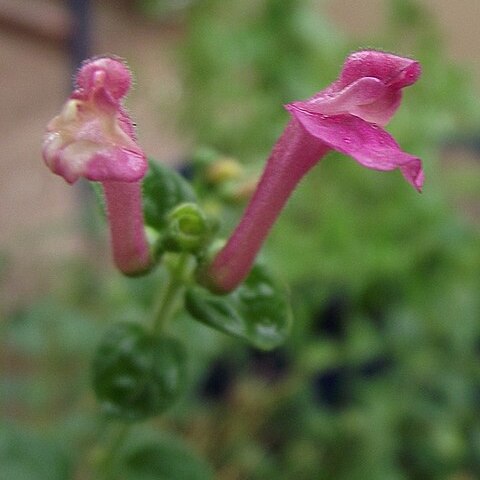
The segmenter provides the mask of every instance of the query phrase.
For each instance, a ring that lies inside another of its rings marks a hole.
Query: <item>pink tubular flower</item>
[[[55,173],[63,177],[69,183],[73,183],[81,177],[102,183],[104,189],[111,234],[114,260],[118,268],[126,274],[136,274],[148,269],[151,261],[149,247],[145,236],[141,198],[141,180],[147,171],[147,161],[144,153],[137,143],[133,124],[122,104],[123,99],[131,85],[131,74],[125,64],[116,58],[101,57],[86,61],[77,73],[75,89],[63,107],[61,113],[52,119],[48,125],[43,144],[43,157],[48,167]]]
[[[421,192],[424,179],[421,160],[402,151],[394,139],[382,128],[391,118],[400,105],[403,88],[416,82],[421,72],[419,63],[413,60],[378,51],[361,51],[352,54],[346,59],[339,78],[327,88],[305,101],[294,102],[285,106],[293,117],[274,147],[256,190],[239,224],[226,244],[217,254],[203,276],[205,283],[213,290],[224,293],[235,289],[248,274],[256,256],[274,222],[300,179],[331,149],[350,156],[365,167],[378,170],[388,170],[399,169],[408,182]]]

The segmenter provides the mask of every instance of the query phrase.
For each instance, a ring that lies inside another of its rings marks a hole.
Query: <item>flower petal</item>
[[[309,134],[335,150],[350,156],[365,167],[378,170],[391,170],[399,168],[406,179],[410,183],[420,192],[423,184],[423,174],[421,162],[418,158],[402,151],[391,135],[376,125],[371,124],[356,116],[343,114],[330,116],[304,111],[294,104],[290,104],[285,107],[301,124]]]
[[[357,116],[368,122],[384,126],[388,123],[400,105],[403,88],[416,82],[422,72],[419,63],[410,59],[379,51],[360,51],[350,55],[345,62],[339,78],[328,87],[307,100],[302,102],[296,102],[302,110],[332,115],[347,113]]]
[[[134,126],[127,112],[122,105],[122,100],[131,84],[131,76],[127,67],[119,60],[107,57],[87,61],[82,67],[77,75],[77,87],[58,115],[48,125],[43,146],[43,156],[46,163],[53,172],[64,177],[67,182],[74,183],[80,176],[95,181],[122,181],[131,182],[139,180],[145,175],[147,168],[146,157],[136,140]]]
[[[359,105],[363,105],[373,103],[386,93],[386,86],[378,79],[371,77],[364,77],[347,86],[343,89],[337,92],[325,90],[311,99],[306,101],[295,102],[292,104],[299,108],[313,113],[332,114],[348,113]]]
[[[107,92],[111,101],[116,102],[123,98],[131,87],[132,79],[130,71],[124,62],[118,58],[108,57],[99,57],[93,59],[87,60],[80,68],[76,76],[76,82],[78,89],[88,96],[96,90],[102,87]]]
[[[46,162],[52,172],[61,176],[69,183],[73,183],[81,177],[94,181],[119,181],[132,182],[137,181],[144,177],[146,170],[145,156],[141,150],[133,150],[115,146],[104,146],[85,140],[64,144],[60,135],[55,132],[46,136],[43,147],[43,155]]]
[[[351,54],[344,63],[338,82],[337,88],[342,89],[351,84],[360,78],[367,77],[373,77],[379,79],[383,84],[391,86],[398,89],[408,86],[416,82],[420,75],[421,71],[419,63],[414,60],[384,52],[371,50],[372,51],[361,51]]]

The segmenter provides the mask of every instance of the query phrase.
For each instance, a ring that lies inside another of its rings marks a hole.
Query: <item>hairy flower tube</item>
[[[133,123],[123,106],[122,101],[131,86],[132,79],[130,71],[124,63],[117,58],[101,57],[86,61],[77,73],[75,89],[63,107],[59,115],[53,118],[48,125],[43,144],[43,158],[50,169],[72,184],[81,177],[103,183],[115,265],[125,274],[136,274],[148,269],[151,262],[150,249],[145,235],[141,191],[141,180],[147,171],[147,161],[144,153],[137,143]]]
[[[255,192],[240,222],[223,248],[217,253],[201,275],[203,282],[212,290],[225,293],[234,290],[248,275],[256,256],[271,228],[286,202],[300,180],[330,149],[348,155],[367,168],[379,170],[399,169],[408,182],[421,192],[424,178],[421,162],[418,158],[402,151],[392,136],[383,129],[400,105],[403,88],[415,83],[421,72],[420,64],[413,60],[378,51],[360,51],[350,55],[346,60],[338,79],[326,88],[307,100],[290,103],[285,107],[292,117],[272,151]]]

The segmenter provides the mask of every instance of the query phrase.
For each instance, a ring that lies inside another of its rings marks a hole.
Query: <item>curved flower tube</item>
[[[133,124],[122,103],[123,98],[131,86],[132,79],[130,71],[124,63],[118,59],[109,57],[100,57],[86,61],[77,73],[75,89],[63,107],[59,115],[53,118],[48,125],[43,144],[43,157],[48,167],[71,184],[83,177],[89,180],[101,182],[104,188],[114,260],[118,268],[125,274],[135,274],[147,270],[151,263],[150,251],[145,233],[141,197],[141,180],[145,174],[148,166],[145,154],[137,143]]]
[[[379,170],[400,169],[407,181],[420,192],[423,185],[424,177],[421,162],[418,158],[402,151],[394,139],[382,128],[391,118],[400,105],[403,88],[416,82],[421,72],[419,62],[380,51],[361,51],[352,54],[346,60],[338,79],[328,87],[305,101],[294,102],[285,106],[292,117],[272,151],[256,190],[240,222],[226,244],[217,254],[202,276],[205,283],[213,291],[224,293],[234,290],[248,275],[256,256],[278,215],[301,178],[331,149],[350,156],[367,168]]]

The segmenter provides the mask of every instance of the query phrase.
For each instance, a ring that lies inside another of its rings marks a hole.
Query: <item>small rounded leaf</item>
[[[93,387],[103,410],[107,415],[128,421],[134,421],[157,415],[173,405],[184,389],[186,374],[185,354],[180,344],[172,338],[156,337],[145,331],[140,324],[118,323],[104,337],[96,353],[93,363]]]
[[[265,266],[256,264],[247,278],[237,289],[227,295],[217,295],[202,287],[196,286],[189,288],[186,293],[186,308],[195,319],[225,333],[244,339],[254,346],[264,350],[270,350],[282,344],[288,336],[291,323],[291,312],[287,290],[276,282]]]

